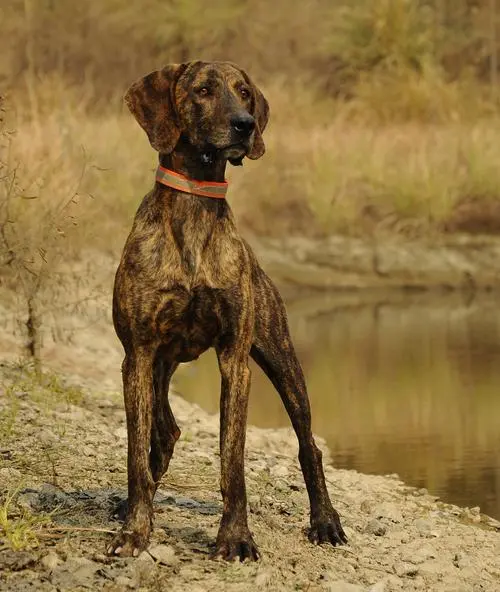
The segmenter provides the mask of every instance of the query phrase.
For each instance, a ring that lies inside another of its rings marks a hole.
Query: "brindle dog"
[[[122,368],[128,436],[128,507],[125,524],[107,552],[120,556],[136,555],[147,546],[152,524],[154,494],[167,468],[180,433],[168,401],[169,381],[179,364],[193,360],[212,346],[216,350],[221,376],[220,449],[223,511],[214,554],[227,559],[258,559],[258,551],[248,527],[244,473],[244,449],[250,379],[249,354],[261,367],[280,394],[299,441],[299,458],[310,500],[311,509],[309,539],[315,543],[340,544],[347,541],[337,513],[332,506],[325,483],[321,454],[312,437],[310,409],[305,381],[290,338],[284,306],[277,289],[259,265],[248,244],[239,235],[227,200],[191,195],[157,183],[139,207],[116,274],[113,305],[114,326],[126,353]],[[258,159],[265,151],[262,135],[270,114],[266,99],[243,70],[229,62],[195,62],[165,66],[131,85],[124,100],[159,154],[160,165],[196,180],[224,182],[226,163],[241,164],[243,158]]]

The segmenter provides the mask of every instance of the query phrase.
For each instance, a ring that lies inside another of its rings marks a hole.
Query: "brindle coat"
[[[316,543],[342,544],[346,539],[337,512],[332,507],[325,484],[320,451],[313,440],[309,402],[304,377],[290,338],[284,305],[276,288],[259,265],[248,244],[239,236],[228,201],[186,194],[157,183],[139,207],[116,274],[113,304],[114,326],[126,352],[122,368],[128,436],[128,507],[125,525],[108,550],[111,555],[136,555],[147,546],[152,524],[154,494],[168,465],[180,433],[168,401],[169,382],[179,363],[191,361],[212,346],[216,350],[221,376],[220,446],[223,513],[214,553],[228,559],[258,559],[258,552],[248,527],[244,473],[244,449],[250,379],[249,354],[262,368],[280,394],[299,440],[299,458],[309,496],[311,509],[309,539]],[[126,103],[146,133],[163,166],[197,180],[224,181],[226,162],[241,164],[242,157],[259,158],[265,151],[262,135],[269,113],[267,101],[243,70],[228,62],[194,62],[164,67],[133,84],[125,96]]]

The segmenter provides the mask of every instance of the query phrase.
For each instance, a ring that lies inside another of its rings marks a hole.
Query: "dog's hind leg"
[[[178,364],[172,364],[163,359],[159,354],[155,359],[153,371],[153,383],[154,387],[153,398],[153,413],[151,438],[150,465],[153,479],[157,488],[163,475],[167,471],[173,452],[175,444],[181,433],[171,409],[169,399],[169,386],[171,378]]]
[[[254,340],[250,354],[266,374],[278,391],[286,409],[299,442],[299,459],[309,496],[311,511],[309,538],[314,543],[330,542],[334,545],[345,543],[347,539],[342,528],[338,514],[331,504],[326,486],[322,463],[322,454],[316,445],[312,434],[310,406],[303,373],[290,338],[285,308],[277,290],[263,272],[256,283],[256,309],[260,311],[256,318]]]

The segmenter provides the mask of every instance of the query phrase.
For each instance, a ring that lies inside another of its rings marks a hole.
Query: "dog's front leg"
[[[122,368],[128,439],[128,510],[124,526],[108,549],[108,553],[123,556],[136,556],[147,547],[152,524],[152,503],[155,487],[149,463],[149,453],[152,419],[152,402],[153,380],[152,365],[154,352],[144,348],[139,348],[127,353]]]
[[[221,470],[221,491],[223,499],[223,514],[216,542],[215,556],[219,555],[228,561],[238,558],[242,561],[258,559],[258,551],[248,527],[247,519],[246,494],[244,475],[244,449],[250,379],[250,371],[248,367],[248,354],[236,351],[227,347],[217,351],[221,376],[220,442]]]

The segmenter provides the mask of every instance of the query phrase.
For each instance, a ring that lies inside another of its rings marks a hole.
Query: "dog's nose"
[[[253,131],[255,127],[255,119],[249,114],[245,113],[234,116],[231,119],[231,124],[233,128],[240,136],[245,137],[249,136]]]

